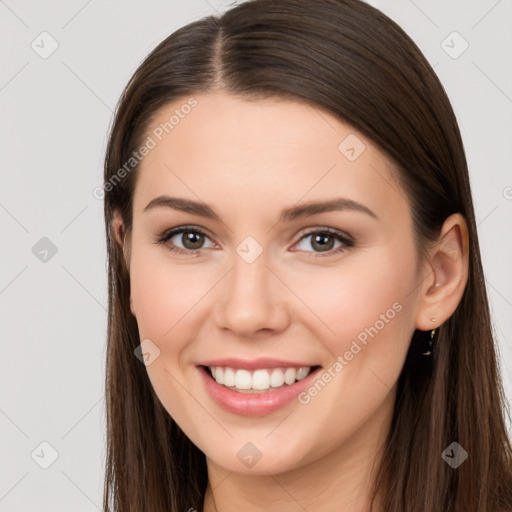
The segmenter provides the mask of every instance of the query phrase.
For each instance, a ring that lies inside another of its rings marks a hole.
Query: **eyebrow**
[[[374,212],[364,205],[350,199],[344,198],[336,198],[331,200],[316,202],[311,202],[298,205],[282,210],[279,218],[279,222],[290,221],[326,212],[347,210],[361,212],[366,214],[375,219],[379,218]],[[220,218],[210,206],[204,203],[182,198],[176,198],[163,195],[153,199],[145,206],[143,213],[158,207],[164,207],[219,221],[221,221]]]

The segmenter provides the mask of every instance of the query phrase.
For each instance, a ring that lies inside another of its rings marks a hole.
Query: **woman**
[[[384,14],[359,0],[254,0],[180,28],[152,51],[132,77],[118,104],[105,159],[105,216],[109,264],[109,316],[106,382],[107,406],[107,463],[104,508],[117,511],[342,510],[346,512],[502,512],[512,510],[512,451],[504,419],[506,401],[499,377],[464,150],[453,110],[435,73],[412,40]]]

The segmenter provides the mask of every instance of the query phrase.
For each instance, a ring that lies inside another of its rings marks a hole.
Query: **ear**
[[[120,211],[117,208],[114,212],[113,217],[111,223],[111,227],[115,242],[119,245],[123,253],[126,265],[126,268],[129,273],[130,253],[130,238],[127,234],[124,222]],[[130,307],[131,311],[135,316],[132,298],[130,292]]]
[[[419,300],[419,307],[416,320],[416,328],[423,331],[430,330],[436,328],[448,319],[456,309],[463,295],[467,283],[469,264],[469,239],[466,221],[462,215],[457,213],[452,215],[445,220],[438,240],[433,247],[429,249],[427,261],[424,268],[424,274]]]
[[[119,244],[121,248],[123,248],[125,239],[125,231],[124,222],[121,213],[117,208],[114,212],[111,226],[115,241]]]

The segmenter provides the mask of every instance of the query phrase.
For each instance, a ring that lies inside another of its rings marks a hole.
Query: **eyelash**
[[[309,236],[317,234],[326,234],[331,235],[343,244],[342,246],[324,253],[312,251],[305,251],[309,257],[324,257],[336,255],[354,246],[354,242],[346,236],[339,232],[330,228],[321,228],[323,229],[312,230],[304,233],[294,246],[301,242],[300,241]],[[174,228],[166,231],[157,237],[156,243],[161,246],[163,246],[173,237],[184,232],[189,232],[198,233],[209,238],[207,234],[202,230],[193,226],[183,226],[178,228]],[[201,249],[194,250],[190,249],[184,250],[173,245],[166,247],[169,251],[183,255],[198,255],[201,251]]]

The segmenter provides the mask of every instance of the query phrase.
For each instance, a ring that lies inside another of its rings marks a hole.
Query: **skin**
[[[143,159],[134,194],[132,231],[125,234],[122,218],[117,212],[111,223],[118,243],[124,246],[130,274],[131,310],[137,320],[141,340],[149,338],[161,352],[146,369],[151,382],[164,407],[207,458],[209,481],[204,506],[206,512],[295,510],[360,512],[367,511],[372,463],[378,464],[383,442],[389,430],[398,380],[414,330],[429,330],[442,324],[456,309],[467,281],[468,251],[467,226],[458,213],[446,219],[438,241],[429,247],[428,258],[420,261],[413,237],[410,204],[384,154],[366,137],[322,109],[299,102],[273,98],[253,102],[219,92],[196,95],[198,105]],[[350,348],[352,341],[397,302],[402,308],[306,406],[296,400],[266,417],[244,417],[225,411],[212,400],[203,385],[195,365],[208,359],[234,356],[249,359],[265,356],[320,364],[325,370]],[[333,211],[279,223],[280,210],[299,204],[342,196],[358,202],[372,210],[379,219],[358,211]],[[205,202],[213,208],[222,222],[163,207],[142,211],[152,199],[163,194]],[[163,231],[187,224],[207,233],[199,255],[171,253],[171,242],[186,251],[181,233],[162,246],[154,242]],[[341,242],[328,238],[334,245],[328,257],[306,232],[328,228],[349,234],[355,244],[334,255]],[[251,235],[264,250],[254,262],[248,264],[235,250],[246,237]],[[351,133],[366,145],[364,151],[352,162],[337,147]],[[249,469],[238,459],[237,452],[249,441],[262,453],[261,459]],[[154,125],[166,121],[185,100],[166,105],[154,119]]]

